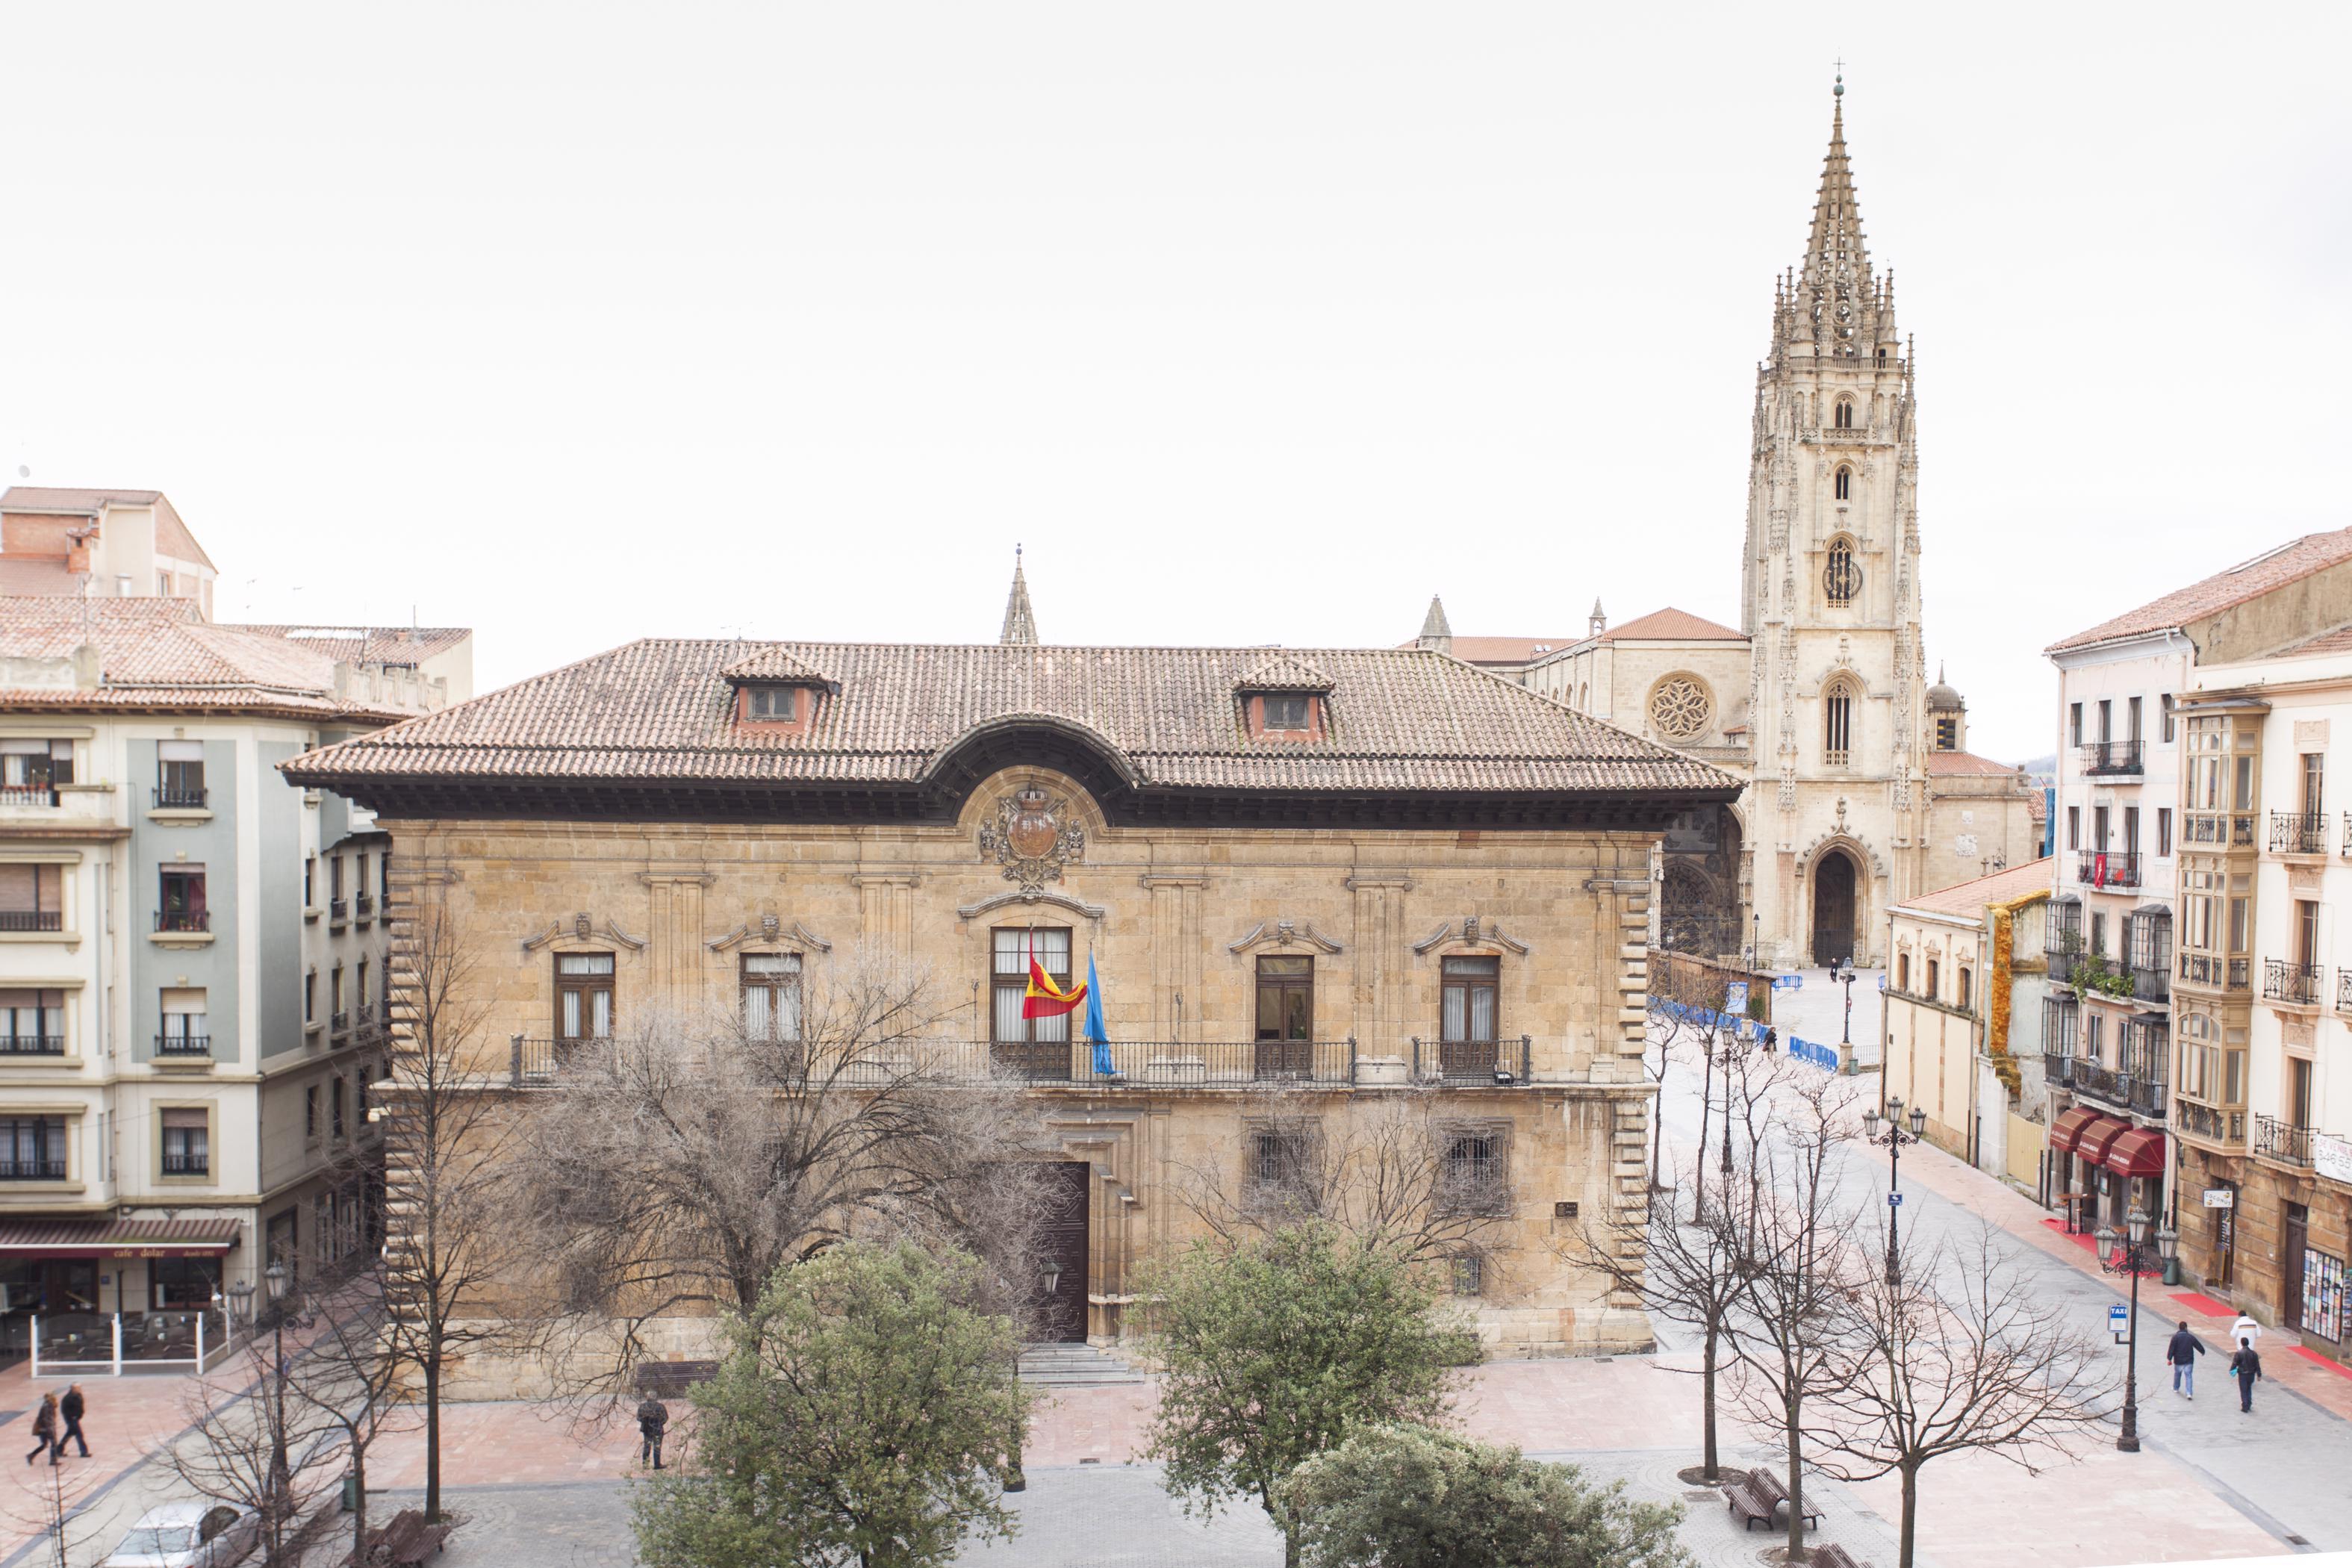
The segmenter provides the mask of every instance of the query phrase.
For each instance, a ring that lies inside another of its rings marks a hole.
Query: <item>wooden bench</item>
[[[1769,1526],[1776,1521],[1780,1510],[1789,1504],[1788,1493],[1775,1470],[1759,1467],[1730,1483],[1725,1490],[1729,1511],[1741,1519],[1744,1528],[1752,1529],[1759,1521]],[[1804,1529],[1818,1528],[1819,1511],[1808,1506],[1803,1511]]]
[[[1759,1468],[1751,1472],[1751,1479],[1759,1496],[1769,1500],[1774,1510],[1790,1503],[1789,1496],[1778,1472],[1769,1468]],[[1820,1517],[1817,1510],[1808,1506],[1803,1511],[1804,1529],[1817,1529]]]
[[[365,1562],[372,1568],[418,1568],[427,1558],[441,1552],[452,1527],[445,1523],[428,1524],[420,1510],[404,1510],[395,1514],[389,1523],[371,1531]]]
[[[636,1392],[658,1398],[677,1398],[691,1385],[716,1376],[719,1363],[714,1360],[644,1362],[636,1367],[635,1376]]]
[[[1861,1563],[1841,1546],[1833,1543],[1826,1543],[1811,1548],[1810,1562],[1816,1568],[1868,1568],[1868,1564]]]

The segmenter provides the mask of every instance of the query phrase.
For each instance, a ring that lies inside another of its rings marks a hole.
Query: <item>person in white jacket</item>
[[[2263,1327],[2247,1313],[2242,1312],[2231,1326],[2229,1343],[2235,1348],[2242,1340],[2257,1349],[2263,1333]]]

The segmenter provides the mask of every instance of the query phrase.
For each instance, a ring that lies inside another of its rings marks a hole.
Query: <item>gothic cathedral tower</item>
[[[1802,265],[1776,281],[1770,353],[1760,368],[1754,411],[1741,626],[1751,640],[1749,713],[1750,784],[1742,803],[1752,905],[1766,959],[1784,963],[1876,961],[1887,907],[1916,893],[1928,803],[1923,754],[1924,655],[1921,647],[1914,362],[1896,328],[1893,276],[1872,268],[1843,130],[1842,78],[1836,89],[1832,132]]]

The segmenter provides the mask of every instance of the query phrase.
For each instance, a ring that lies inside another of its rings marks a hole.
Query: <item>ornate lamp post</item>
[[[1842,1045],[1846,1047],[1845,1055],[1851,1056],[1851,1023],[1853,989],[1855,978],[1850,961],[1843,977],[1844,991],[1844,1017],[1842,1035]]]
[[[1926,1115],[1923,1108],[1913,1107],[1908,1113],[1909,1131],[1904,1131],[1905,1101],[1899,1097],[1890,1097],[1884,1119],[1874,1109],[1864,1112],[1865,1142],[1888,1148],[1890,1154],[1890,1182],[1886,1277],[1889,1285],[1901,1284],[1897,1218],[1899,1208],[1899,1160],[1901,1148],[1918,1142],[1923,1136]],[[1886,1124],[1884,1131],[1879,1131],[1882,1120]]]
[[[2138,1452],[2140,1445],[2137,1431],[2136,1366],[2138,1281],[2141,1274],[2151,1270],[2146,1254],[2152,1221],[2144,1210],[2135,1206],[2126,1218],[2126,1233],[2121,1239],[2112,1226],[2102,1225],[2095,1234],[2101,1268],[2110,1274],[2127,1271],[2131,1278],[2126,1389],[2116,1447],[2123,1452]],[[2179,1235],[2170,1226],[2156,1227],[2154,1237],[2157,1257],[2167,1264],[2175,1257]],[[2120,1238],[2124,1244],[2118,1252],[2116,1245]]]

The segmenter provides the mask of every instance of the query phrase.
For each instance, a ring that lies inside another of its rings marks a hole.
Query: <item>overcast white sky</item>
[[[1385,643],[1410,637],[1436,590],[1459,633],[1575,634],[1597,595],[1620,621],[1667,603],[1736,623],[1749,413],[1775,272],[1798,259],[1827,134],[1832,59],[1847,60],[1849,132],[1874,257],[1895,267],[1921,369],[1927,642],[1970,700],[1976,749],[2012,760],[2051,748],[2054,689],[2041,646],[2290,535],[2347,523],[2351,8],[2044,4],[1789,8],[1297,5],[225,7],[0,6],[0,458],[42,482],[163,488],[223,569],[223,617],[472,624],[485,688],[646,633],[981,641],[995,636],[1015,540],[1025,542],[1042,632],[1051,641]]]

